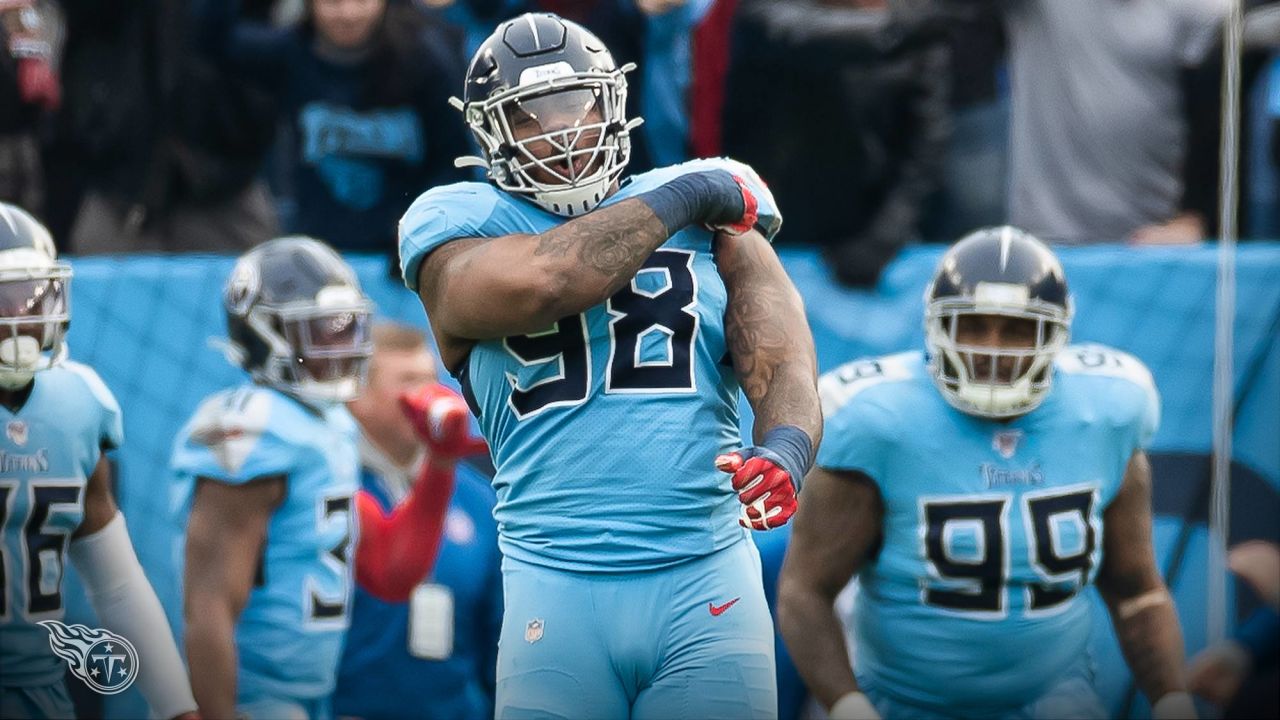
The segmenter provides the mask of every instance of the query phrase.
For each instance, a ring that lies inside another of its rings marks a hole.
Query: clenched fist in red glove
[[[739,452],[716,457],[716,467],[722,471],[733,473],[732,485],[744,507],[739,522],[743,527],[755,530],[763,530],[781,527],[792,517],[798,506],[795,487],[788,472],[768,457],[759,455],[745,459]]]
[[[429,454],[433,460],[454,461],[467,456],[488,451],[485,441],[470,434],[470,412],[464,399],[452,389],[439,384],[432,384],[421,389],[401,396],[400,401],[402,409],[412,424],[418,436],[428,448]]]
[[[744,507],[739,523],[744,527],[755,530],[765,530],[780,527],[790,519],[798,507],[797,495],[804,475],[812,463],[812,441],[804,431],[794,425],[780,425],[769,430],[758,445],[718,456],[715,461],[717,469],[733,474],[732,485]]]

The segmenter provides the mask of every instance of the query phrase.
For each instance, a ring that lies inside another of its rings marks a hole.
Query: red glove
[[[752,229],[758,221],[759,204],[745,180],[737,175],[732,175],[733,179],[737,184],[742,194],[744,209],[742,216],[737,222],[723,225],[711,226],[710,230],[726,233],[730,235],[740,235]]]
[[[470,412],[464,399],[456,392],[440,384],[433,384],[414,392],[402,395],[400,401],[402,409],[412,424],[418,436],[427,447],[431,460],[449,462],[471,455],[489,451],[484,440],[470,435]]]
[[[767,453],[745,458],[737,452],[716,457],[716,469],[733,474],[732,485],[744,507],[739,522],[743,527],[755,530],[765,530],[780,527],[790,519],[798,507],[796,489],[789,472]],[[748,447],[748,452],[761,449]]]
[[[416,586],[428,576],[437,558],[455,480],[454,466],[459,458],[488,450],[483,440],[470,435],[470,416],[465,402],[456,392],[436,383],[400,397],[401,407],[428,449],[428,461],[423,463],[409,496],[387,516],[373,496],[363,490],[356,492],[356,505],[360,526],[360,539],[355,552],[355,573],[358,584],[373,595],[387,602],[405,602]]]

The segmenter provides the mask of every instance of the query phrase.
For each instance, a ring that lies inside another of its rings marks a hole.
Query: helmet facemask
[[[1051,388],[1055,355],[1068,343],[1071,312],[1069,300],[1066,307],[1030,298],[1024,286],[1000,283],[979,283],[974,297],[947,297],[927,302],[925,317],[926,344],[929,351],[929,367],[936,384],[950,405],[966,413],[989,418],[1009,418],[1027,413],[1039,406]],[[1034,326],[1034,340],[1025,347],[964,344],[957,339],[959,327],[967,316],[1002,316]]]
[[[38,251],[14,250],[6,254],[30,254],[29,262],[20,262],[25,258],[7,257],[5,264],[10,267],[0,270],[0,388],[10,390],[21,388],[30,382],[37,372],[54,366],[66,357],[65,335],[69,322],[69,293],[72,270],[68,264],[55,262]]]
[[[565,217],[579,216],[595,208],[605,198],[630,159],[630,131],[641,123],[639,119],[627,122],[625,112],[627,91],[624,73],[633,66],[613,71],[572,72],[568,65],[529,69],[552,73],[552,77],[499,92],[482,101],[466,105],[464,117],[485,153],[490,178],[501,190],[525,196],[544,209]]]
[[[372,304],[355,289],[343,286],[333,286],[322,289],[315,302],[296,303],[280,306],[259,305],[249,310],[246,322],[268,344],[270,352],[261,369],[254,372],[255,380],[278,388],[305,401],[322,405],[348,401],[357,397],[365,380],[373,347],[370,331]]]

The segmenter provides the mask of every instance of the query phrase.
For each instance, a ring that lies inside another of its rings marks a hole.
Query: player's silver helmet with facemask
[[[944,254],[926,291],[924,328],[929,370],[948,403],[966,413],[989,418],[1005,418],[1025,414],[1038,406],[1052,387],[1054,357],[1068,342],[1073,308],[1062,266],[1055,254],[1040,240],[1017,228],[1007,226],[977,230],[961,239]],[[956,338],[961,318],[967,315],[997,315],[1030,321],[1035,324],[1035,344],[1026,348],[991,347],[961,344]],[[1001,366],[1013,369],[1007,377]]]
[[[475,53],[468,69],[463,100],[454,99],[485,156],[458,158],[458,166],[478,165],[487,169],[489,179],[500,189],[523,196],[550,212],[570,218],[595,209],[625,169],[631,154],[630,132],[643,121],[626,119],[627,83],[624,74],[635,66],[617,67],[609,51],[598,38],[577,24],[548,13],[530,13],[502,23]],[[535,129],[516,134],[514,125]]]
[[[0,388],[15,389],[23,387],[32,380],[36,372],[56,365],[66,357],[65,335],[69,324],[69,288],[72,271],[69,265],[57,260],[55,245],[48,230],[27,212],[13,205],[0,203]]]
[[[373,305],[363,293],[351,268],[332,248],[310,237],[289,236],[262,243],[238,258],[225,288],[223,300],[229,330],[228,358],[248,372],[256,382],[279,389],[309,403],[320,405],[348,401],[358,396],[373,350],[370,325]]]

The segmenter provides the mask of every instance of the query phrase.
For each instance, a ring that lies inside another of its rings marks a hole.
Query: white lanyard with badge
[[[429,583],[425,583],[416,587],[410,598],[408,632],[408,649],[411,655],[417,658],[432,660],[446,660],[452,655],[454,636],[454,595],[447,586]]]

